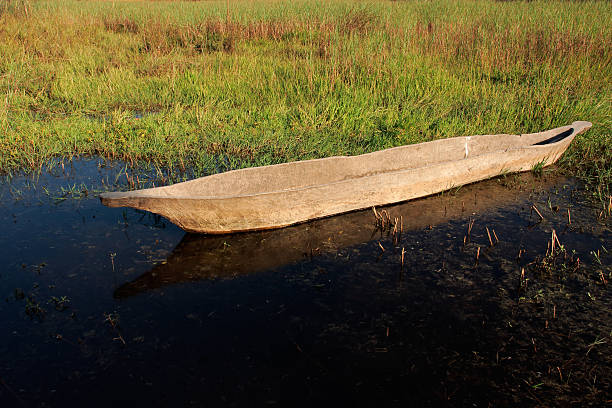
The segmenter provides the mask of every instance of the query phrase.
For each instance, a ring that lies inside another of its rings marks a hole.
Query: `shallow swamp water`
[[[0,183],[1,258],[0,281],[2,335],[0,339],[0,406],[118,406],[135,404],[153,406],[222,406],[342,404],[405,406],[600,406],[612,403],[611,222],[605,207],[588,199],[577,180],[555,176],[512,175],[468,186],[431,197],[376,209],[356,212],[273,231],[210,237],[187,234],[161,217],[131,209],[111,209],[101,206],[95,192],[126,187],[127,181],[148,180],[146,174],[126,176],[124,167],[106,165],[93,160],[78,160],[56,167],[36,177],[15,176]]]

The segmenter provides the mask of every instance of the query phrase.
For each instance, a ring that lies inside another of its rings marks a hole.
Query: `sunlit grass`
[[[138,163],[144,161],[180,170],[190,166],[198,175],[236,167],[267,164],[340,154],[357,154],[397,145],[466,134],[534,132],[584,119],[595,123],[592,129],[577,139],[561,162],[563,168],[591,180],[591,186],[605,196],[612,180],[612,153],[609,145],[612,84],[612,27],[601,17],[612,13],[610,2],[457,2],[307,1],[231,1],[228,20],[227,2],[49,1],[21,2],[21,6],[0,11],[0,138],[0,170],[37,169],[54,156],[95,155]]]

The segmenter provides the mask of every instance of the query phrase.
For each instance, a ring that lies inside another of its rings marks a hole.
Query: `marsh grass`
[[[498,2],[481,0],[472,2],[354,2],[342,0],[327,2],[231,1],[229,13],[224,2],[61,1],[11,2],[10,12],[0,12],[0,117],[0,171],[38,170],[54,156],[95,155],[139,165],[146,162],[176,170],[191,168],[198,175],[235,168],[342,154],[357,154],[393,146],[467,134],[533,132],[582,120],[594,122],[593,129],[576,139],[561,161],[562,168],[586,179],[594,193],[607,198],[612,177],[612,150],[609,145],[612,84],[612,29],[601,17],[611,13],[610,2]]]
[[[30,13],[31,7],[31,0],[0,0],[0,15],[8,14],[16,16],[23,16],[28,17]]]

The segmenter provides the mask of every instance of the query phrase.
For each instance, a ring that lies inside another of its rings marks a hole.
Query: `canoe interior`
[[[358,156],[342,156],[288,163],[270,166],[242,169],[214,175],[174,185],[130,192],[130,196],[158,198],[214,198],[254,195],[274,191],[300,189],[383,173],[426,167],[438,164],[486,154],[495,151],[556,143],[572,135],[575,129],[571,125],[539,133],[518,135],[501,134],[448,138],[425,143],[397,147]]]
[[[573,134],[574,129],[572,128],[571,128],[558,134],[554,136],[539,142],[533,144],[534,146],[545,145],[546,145],[559,142]]]

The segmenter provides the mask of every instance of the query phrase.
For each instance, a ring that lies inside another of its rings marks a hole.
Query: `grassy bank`
[[[94,155],[136,163],[148,162],[180,170],[191,166],[198,175],[231,168],[343,154],[357,154],[392,146],[466,134],[537,131],[581,120],[593,121],[593,129],[577,139],[560,163],[562,168],[590,181],[590,187],[604,195],[609,194],[612,177],[612,151],[609,140],[612,127],[612,28],[605,17],[612,13],[610,2],[535,2],[451,1],[431,2],[271,1],[231,1],[229,15],[225,2],[66,1],[3,1],[0,6],[0,166],[2,173],[38,168],[54,156]]]

